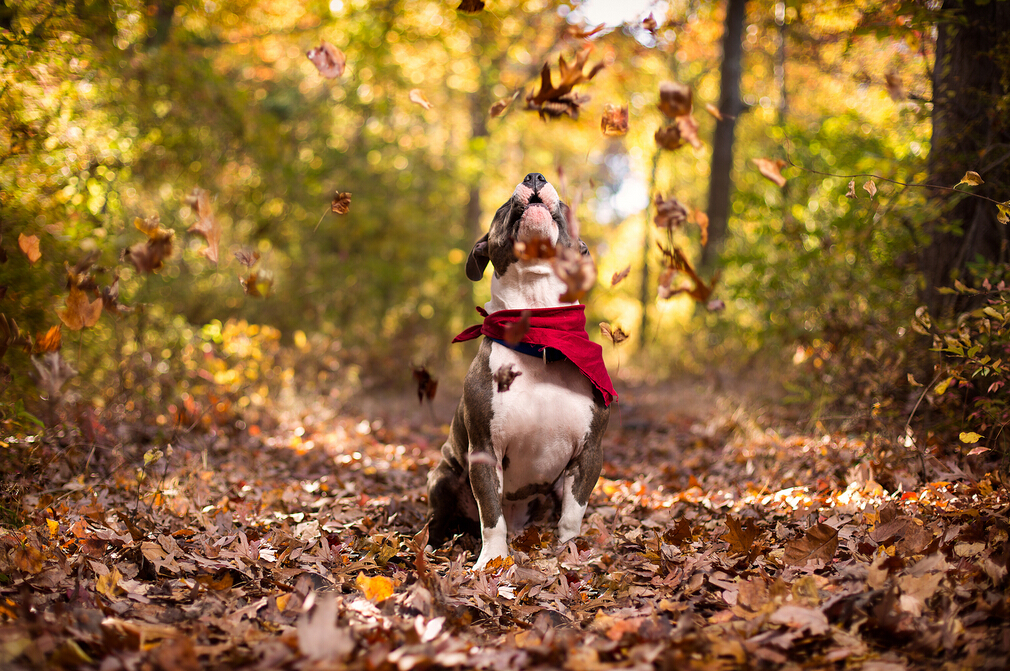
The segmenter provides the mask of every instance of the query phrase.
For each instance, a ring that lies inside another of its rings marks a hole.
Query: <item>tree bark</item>
[[[721,87],[719,110],[724,119],[717,121],[713,142],[710,186],[707,212],[709,219],[709,241],[702,254],[701,265],[706,268],[714,265],[727,232],[730,207],[730,197],[733,185],[732,176],[735,120],[744,108],[740,98],[740,82],[742,67],[742,43],[746,12],[746,0],[727,0],[723,43],[723,58],[721,70]]]
[[[969,169],[978,172],[986,184],[970,188],[972,192],[1002,201],[1007,199],[1007,190],[1010,186],[1010,124],[1007,120],[1006,105],[1010,100],[1007,83],[1007,58],[1010,48],[1010,2],[998,1],[957,0],[944,2],[941,22],[938,26],[936,60],[933,75],[933,126],[928,168],[930,183],[940,186],[954,186]],[[949,315],[969,306],[963,297],[939,293],[939,288],[951,285],[956,278],[967,279],[968,265],[980,258],[992,262],[1007,262],[1008,227],[996,222],[997,210],[993,203],[977,198],[937,190],[931,194],[936,213],[923,225],[930,241],[920,255],[920,269],[924,277],[923,301],[934,317]]]

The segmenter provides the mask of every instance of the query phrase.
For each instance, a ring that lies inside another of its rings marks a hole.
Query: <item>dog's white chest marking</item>
[[[565,283],[555,274],[549,261],[541,260],[512,263],[500,277],[495,274],[492,278],[491,289],[491,301],[485,304],[486,311],[492,313],[501,310],[520,310],[534,308],[556,307],[576,304],[560,302],[559,298],[567,289]]]

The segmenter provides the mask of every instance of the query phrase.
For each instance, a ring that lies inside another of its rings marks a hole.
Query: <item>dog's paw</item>
[[[509,551],[506,543],[495,543],[491,544],[485,544],[473,567],[473,571],[483,571],[491,561],[499,558],[503,560],[509,557]]]

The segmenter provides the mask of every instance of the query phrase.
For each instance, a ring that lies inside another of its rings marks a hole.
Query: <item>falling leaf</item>
[[[408,96],[410,101],[421,106],[426,110],[430,110],[434,107],[426,98],[423,92],[419,89],[416,88],[409,91],[409,95]]]
[[[998,211],[997,218],[998,222],[1005,225],[1010,223],[1010,200],[1002,203],[998,203],[997,206]]]
[[[511,385],[515,378],[522,375],[522,372],[513,369],[513,364],[509,363],[500,366],[493,374],[493,380],[496,384],[498,393],[504,392],[509,390]]]
[[[577,25],[568,26],[567,31],[570,36],[576,39],[587,39],[597,34],[606,28],[606,23],[602,23],[588,30],[583,26],[575,26]]]
[[[85,292],[76,287],[72,287],[66,300],[66,308],[62,310],[57,310],[57,314],[66,326],[73,331],[77,331],[83,328],[94,326],[98,321],[102,312],[103,303],[101,297],[89,302]]]
[[[510,322],[504,328],[503,339],[509,346],[515,346],[522,342],[523,338],[529,330],[531,321],[531,314],[530,310],[523,310],[520,314],[520,318],[516,321]]]
[[[709,216],[701,210],[695,210],[694,214],[695,220],[699,227],[700,231],[700,243],[703,247],[707,245],[708,239]]]
[[[163,267],[164,260],[171,256],[174,231],[161,227],[158,214],[145,219],[135,218],[134,226],[149,238],[145,243],[138,243],[123,251],[123,257],[131,262],[138,271],[151,273]]]
[[[853,178],[848,184],[848,190],[846,194],[845,194],[847,198],[854,199],[857,197],[855,190],[855,181]]]
[[[207,247],[200,252],[214,264],[218,264],[219,244],[222,232],[220,225],[213,215],[208,191],[200,188],[195,188],[191,195],[187,197],[186,202],[195,210],[198,220],[186,231],[202,236],[207,241]]]
[[[679,128],[676,124],[671,124],[657,130],[654,135],[654,139],[656,143],[660,148],[672,151],[677,149],[686,144]]]
[[[901,76],[896,71],[892,70],[885,75],[885,84],[887,92],[893,101],[898,102],[902,101],[905,97],[902,80]]]
[[[260,253],[256,251],[243,248],[235,252],[234,255],[237,261],[242,265],[250,268],[258,262],[260,258]]]
[[[32,265],[41,258],[40,245],[40,239],[34,235],[25,236],[22,232],[18,237],[18,243],[19,247],[29,260],[30,265]]]
[[[323,41],[320,46],[309,50],[306,55],[323,77],[330,79],[339,77],[343,74],[346,63],[346,57],[341,51],[331,44]]]
[[[33,347],[33,354],[41,354],[59,351],[62,344],[62,334],[61,325],[54,325],[46,333],[37,335],[35,343]]]
[[[693,96],[690,86],[674,82],[665,81],[660,84],[660,99],[658,104],[660,111],[668,117],[674,119],[691,113],[693,102]]]
[[[597,275],[596,267],[590,256],[580,254],[578,250],[567,247],[559,246],[555,257],[552,261],[554,272],[566,284],[566,291],[558,298],[563,303],[575,302],[583,298],[595,283]]]
[[[763,158],[755,158],[751,160],[757,167],[760,173],[765,177],[776,184],[780,187],[784,187],[786,183],[786,178],[781,175],[781,168],[787,165],[785,161],[781,159],[772,160]]]
[[[714,290],[718,277],[714,276],[710,282],[706,283],[697,273],[680,248],[675,246],[669,250],[660,246],[660,250],[664,257],[666,266],[659,278],[659,289],[658,294],[660,298],[667,299],[679,294],[685,293],[698,303],[708,303]],[[672,281],[678,274],[686,274],[693,284],[672,288]]]
[[[959,437],[960,441],[967,444],[973,444],[977,442],[983,438],[983,436],[975,432],[960,432]]]
[[[733,117],[723,114],[716,106],[711,103],[706,103],[705,110],[712,116],[719,121],[723,121],[727,119],[732,119]]]
[[[706,305],[706,309],[710,312],[719,312],[725,309],[725,302],[721,299],[717,298],[709,301]]]
[[[37,381],[40,388],[46,392],[47,397],[51,400],[57,399],[64,384],[71,378],[77,375],[77,371],[67,362],[63,358],[61,352],[48,352],[38,357],[32,355],[31,360],[37,372]]]
[[[658,23],[651,12],[648,17],[642,21],[642,27],[649,32],[654,35],[658,27]]]
[[[96,291],[98,285],[89,272],[94,263],[100,257],[100,253],[97,249],[91,252],[86,254],[71,268],[67,262],[63,262],[67,271],[67,279],[66,288],[69,289],[75,286],[85,291]]]
[[[426,399],[430,402],[433,400],[436,394],[438,382],[424,366],[413,368],[413,377],[417,384],[417,393],[420,404]]]
[[[618,272],[614,273],[611,279],[611,287],[615,286],[625,279],[630,274],[631,268],[630,264],[625,268]]]
[[[557,254],[556,248],[549,239],[538,237],[534,237],[526,241],[515,241],[513,245],[513,250],[518,260],[553,259]]]
[[[974,171],[967,171],[955,188],[962,184],[966,184],[976,186],[983,184],[984,182],[978,173]]]
[[[819,523],[807,530],[803,538],[791,541],[786,544],[784,559],[786,564],[796,566],[803,566],[812,560],[819,560],[826,563],[832,560],[838,545],[838,533],[836,529],[823,523]]]
[[[20,329],[13,318],[9,318],[4,314],[0,314],[0,358],[1,360],[11,346],[25,346],[29,344],[28,340],[25,336],[21,334]]]
[[[337,214],[343,215],[348,213],[350,207],[352,194],[348,192],[336,192],[336,193],[331,202],[331,211]]]
[[[359,573],[354,582],[368,600],[378,603],[388,598],[393,594],[395,585],[392,579],[382,575],[371,577],[367,576],[363,573]]]
[[[696,149],[701,149],[704,145],[698,135],[699,126],[696,120],[690,113],[677,118],[675,122],[682,138],[692,145]]]
[[[102,288],[101,295],[104,310],[114,314],[130,313],[134,308],[125,306],[119,302],[119,276],[116,275],[111,285]]]
[[[541,72],[541,86],[537,93],[530,92],[526,97],[527,110],[537,111],[543,119],[548,116],[555,118],[568,114],[573,120],[578,118],[580,107],[590,100],[589,96],[579,95],[572,91],[574,86],[591,80],[605,65],[601,62],[591,67],[587,73],[585,68],[591,49],[587,47],[577,55],[573,64],[569,65],[563,56],[559,56],[559,73],[561,81],[556,88],[553,84],[549,63],[545,63]]]
[[[478,13],[485,8],[485,2],[482,0],[462,0],[457,9],[461,12],[472,14]]]
[[[518,96],[521,92],[521,90],[516,90],[511,97],[501,99],[492,104],[489,110],[489,115],[492,117],[497,117],[504,113],[505,111]]]
[[[611,104],[607,104],[601,120],[601,129],[604,135],[614,137],[622,136],[627,134],[629,125],[629,107],[626,105],[621,107]]]
[[[731,552],[739,554],[747,554],[750,552],[755,540],[761,535],[761,529],[751,520],[747,520],[743,523],[732,515],[728,515],[726,521],[727,531],[721,538],[729,543]]]
[[[687,221],[688,210],[675,196],[665,200],[660,193],[656,193],[654,202],[656,210],[654,221],[657,227],[664,229],[671,229],[679,228]]]
[[[873,180],[868,180],[863,186],[864,190],[872,197],[877,193],[877,188]]]
[[[612,342],[615,346],[627,340],[629,336],[621,327],[613,328],[608,322],[601,322],[599,326],[602,334]]]
[[[246,278],[240,278],[240,283],[245,293],[251,297],[262,298],[268,297],[272,292],[274,280],[272,272],[265,270],[252,271]]]

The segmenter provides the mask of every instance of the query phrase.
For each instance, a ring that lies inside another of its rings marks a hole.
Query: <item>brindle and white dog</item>
[[[593,381],[570,359],[555,352],[510,347],[502,340],[485,336],[465,378],[463,395],[454,416],[440,462],[428,475],[429,543],[436,548],[459,530],[481,537],[482,549],[473,568],[482,570],[492,558],[509,556],[508,540],[546,511],[560,507],[557,536],[561,543],[579,535],[588,500],[600,474],[602,461],[601,440],[609,420],[612,386],[599,356],[605,384]],[[573,306],[581,321],[578,336],[590,347],[599,347],[587,339],[582,305],[559,301],[566,288],[546,259],[519,260],[514,253],[514,242],[545,238],[553,245],[578,246],[588,255],[585,244],[570,237],[565,207],[553,186],[539,173],[531,173],[517,186],[511,198],[497,210],[488,233],[476,243],[466,263],[467,278],[479,282],[489,261],[493,267],[491,299],[485,306],[490,319],[502,312]],[[493,377],[496,370],[510,366],[519,374],[506,391],[498,391]]]

